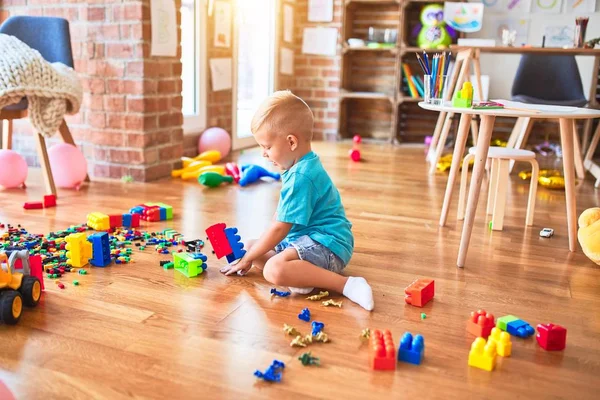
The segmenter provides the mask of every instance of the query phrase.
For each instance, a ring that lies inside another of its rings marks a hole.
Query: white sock
[[[302,294],[302,295],[311,293],[314,289],[314,287],[302,288],[289,287],[290,292],[297,294]]]
[[[352,301],[358,304],[364,308],[369,311],[373,310],[374,306],[374,302],[373,297],[372,290],[370,286],[364,278],[360,277],[349,277],[344,287],[343,291],[343,295]]]

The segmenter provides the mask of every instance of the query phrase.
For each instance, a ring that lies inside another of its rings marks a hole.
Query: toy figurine
[[[313,295],[306,298],[307,300],[316,301],[328,296],[329,296],[329,292],[327,291],[322,291],[317,295]]]
[[[448,27],[444,21],[443,10],[443,6],[439,4],[431,4],[426,6],[422,9],[420,19],[421,23],[416,25],[413,31],[413,36],[417,36],[417,44],[420,48],[427,49],[442,49],[447,47],[452,43],[452,39],[456,37],[456,31],[450,27]]]
[[[325,306],[335,306],[341,308],[342,306],[342,301],[337,302],[332,299],[328,299],[330,300],[324,301],[323,300],[322,305]]]
[[[311,356],[311,352],[307,352],[305,353],[304,353],[299,357],[298,358],[304,366],[313,365],[319,366],[320,364],[320,359],[317,357],[313,357]]]

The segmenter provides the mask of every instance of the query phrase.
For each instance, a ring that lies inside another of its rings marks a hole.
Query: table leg
[[[569,248],[573,253],[576,249],[577,243],[577,219],[576,210],[575,187],[574,155],[573,132],[573,124],[570,119],[560,118],[560,125],[561,143],[563,154],[563,165],[565,180],[565,191],[567,215],[568,232],[569,240]]]
[[[472,114],[461,114],[461,116],[454,149],[451,166],[444,198],[441,216],[439,222],[439,226],[445,226],[455,184],[456,177],[458,173],[469,131],[469,126],[472,120]]]
[[[480,131],[475,158],[475,162],[472,175],[467,206],[466,214],[463,227],[457,262],[457,267],[464,267],[476,211],[488,153],[492,133],[495,120],[495,116],[487,115],[482,115]]]
[[[574,151],[574,159],[576,175],[578,179],[585,179],[585,171],[581,149],[579,141],[579,137],[576,122],[576,120],[572,120],[573,139]]]

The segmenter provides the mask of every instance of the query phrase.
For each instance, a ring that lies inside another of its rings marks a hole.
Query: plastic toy
[[[97,231],[106,231],[110,229],[110,223],[109,216],[105,214],[98,212],[94,212],[87,215],[87,225],[93,229]]]
[[[325,297],[329,296],[329,292],[327,291],[320,291],[320,293],[319,294],[310,296],[305,299],[309,300],[314,301],[320,300]]]
[[[222,157],[222,155],[220,151],[214,150],[209,150],[207,151],[202,151],[198,156],[194,157],[194,161],[207,161],[211,163],[215,163],[220,161]]]
[[[281,380],[282,372],[286,365],[282,362],[277,360],[273,360],[272,364],[267,368],[264,373],[259,370],[255,370],[254,374],[256,377],[270,382],[280,382]]]
[[[456,94],[452,101],[452,106],[459,108],[469,108],[472,106],[473,96],[473,87],[471,82],[467,81],[463,83],[462,88]]]
[[[353,148],[350,150],[349,155],[352,161],[357,162],[361,161],[360,144],[362,140],[361,136],[357,135],[354,135],[353,140]]]
[[[488,341],[492,341],[496,343],[497,354],[503,357],[508,357],[511,355],[512,347],[512,343],[510,338],[510,334],[499,329],[500,328],[493,328],[489,337],[488,336]]]
[[[298,318],[306,322],[309,322],[311,317],[310,315],[310,311],[308,308],[304,308],[298,316]]]
[[[201,135],[198,140],[198,152],[205,152],[208,150],[217,150],[222,157],[226,157],[231,149],[231,137],[227,131],[221,128],[217,127],[212,127],[205,130]]]
[[[293,346],[300,347],[307,347],[306,338],[304,338],[300,335],[297,335],[290,343],[290,347],[295,347]],[[309,341],[312,342],[312,340]]]
[[[538,332],[536,336],[536,340],[541,347],[548,351],[558,351],[563,350],[566,346],[566,339],[567,331],[564,327],[550,323],[546,324],[538,324],[537,327]]]
[[[92,265],[98,267],[104,267],[108,266],[111,262],[109,238],[108,234],[105,232],[90,235],[87,239],[92,245],[92,258],[89,260]]]
[[[201,253],[189,253],[184,252],[180,253],[173,253],[173,259],[174,269],[189,278],[191,278],[201,274],[207,269],[206,263],[207,257]]]
[[[52,194],[53,195],[45,195],[43,200],[44,208],[56,207],[56,196]]]
[[[342,306],[342,301],[337,302],[332,299],[328,299],[330,300],[324,301],[323,300],[322,305],[325,306],[335,306],[341,308]]]
[[[508,330],[507,329],[507,324],[512,321],[518,320],[519,318],[515,316],[511,315],[507,315],[496,319],[496,327],[504,331]]]
[[[477,337],[472,344],[470,352],[469,351],[468,365],[488,371],[491,371],[495,368],[497,355],[496,344],[493,340],[486,341],[483,337]]]
[[[422,320],[426,319],[426,313],[421,313],[420,318],[421,316],[421,320]]]
[[[544,228],[540,231],[539,235],[540,237],[549,238],[553,236],[554,232],[555,231],[551,228]]]
[[[271,288],[270,292],[271,296],[287,297],[287,296],[291,295],[291,292],[287,291],[285,292],[276,290],[275,288]]]
[[[238,232],[237,228],[226,228],[225,223],[218,223],[206,229],[206,233],[209,241],[210,241],[216,256],[218,260],[225,255],[229,263],[231,263],[243,257],[246,252],[243,248],[243,243],[240,242],[241,238],[237,233]]]
[[[306,337],[311,344],[313,340],[317,342],[321,342],[325,343],[329,342],[328,335],[325,333],[321,331],[314,335],[315,336],[307,335]]]
[[[219,186],[223,183],[233,183],[233,177],[228,175],[224,176],[216,172],[212,172],[204,172],[199,176],[198,181],[201,184],[208,187],[214,188]]]
[[[188,165],[184,164],[184,168],[171,171],[171,176],[174,177],[182,177],[183,174],[186,173],[194,172],[206,166],[212,165],[212,162],[204,160],[200,160],[196,161],[192,160]]]
[[[371,334],[371,332],[369,328],[366,328],[361,331],[360,339],[363,340],[367,340],[370,338]]]
[[[260,166],[256,165],[243,165],[241,168],[242,176],[238,183],[243,187],[255,182],[264,177],[269,177],[275,180],[280,180],[280,173],[271,172]]]
[[[296,336],[300,335],[302,334],[293,327],[284,323],[283,329],[286,334]]]
[[[385,329],[382,333],[380,330],[374,330],[370,337],[370,346],[369,363],[372,370],[395,370],[397,361],[396,358],[396,353],[391,332]]]
[[[14,325],[18,323],[22,315],[23,304],[29,307],[35,307],[39,302],[42,290],[40,280],[36,277],[29,275],[28,260],[22,260],[23,264],[23,273],[16,272],[14,268],[14,262],[17,257],[25,256],[23,252],[15,251],[8,258],[6,253],[0,253],[0,323],[2,322],[10,325]]]
[[[321,332],[325,325],[322,323],[317,321],[313,321],[311,325],[312,327],[312,335],[315,336],[320,332]]]
[[[434,296],[435,293],[434,280],[430,279],[417,279],[408,286],[405,290],[405,302],[414,306],[421,307],[425,306]]]
[[[159,209],[159,213],[160,219],[161,221],[165,220],[169,220],[173,219],[173,210],[172,206],[160,202],[158,203],[146,203],[145,205],[149,207],[158,207]]]
[[[311,352],[306,352],[308,353],[304,353],[300,356],[298,358],[304,366],[314,365],[319,366],[320,364],[320,358],[311,356]]]
[[[489,314],[484,310],[479,310],[476,312],[471,312],[471,316],[467,322],[467,331],[473,335],[481,337],[486,338],[490,335],[492,329],[495,325],[494,318],[493,314]]]
[[[401,361],[417,365],[420,365],[423,359],[424,355],[424,339],[422,335],[413,336],[410,332],[406,332],[402,337],[398,351],[398,361]]]
[[[23,206],[23,208],[27,210],[36,209],[43,209],[43,203],[41,202],[25,202]]]
[[[66,244],[65,248],[66,250],[67,264],[79,268],[86,266],[92,256],[92,245],[87,240],[85,233],[74,233],[65,238]]]
[[[25,183],[28,173],[28,166],[26,161],[20,154],[13,150],[7,149],[0,149],[0,165],[3,165],[0,169],[0,186],[6,188],[15,188],[20,187]]]
[[[506,331],[511,335],[516,336],[522,338],[526,338],[534,334],[535,331],[531,325],[524,321],[519,319],[516,319],[506,323]],[[501,327],[498,328],[502,329]]]
[[[238,184],[241,177],[239,168],[237,164],[232,162],[230,162],[225,165],[225,173],[233,178],[233,180]]]
[[[593,262],[600,265],[600,207],[596,207],[585,210],[579,217],[578,222],[579,227],[577,236],[580,244],[585,255]]]
[[[225,170],[224,166],[218,165],[208,165],[192,171],[187,171],[182,174],[181,178],[184,180],[200,179],[199,178],[202,174],[208,172],[214,172],[220,175],[225,175]]]
[[[48,157],[52,173],[56,186],[60,188],[73,188],[78,189],[87,176],[87,162],[81,150],[76,146],[66,143],[57,143],[48,149]]]
[[[444,10],[443,5],[437,4],[432,4],[424,7],[421,12],[420,19],[421,24],[417,24],[413,31],[413,37],[417,31],[417,44],[420,48],[427,49],[435,49],[446,48],[452,43],[452,38],[457,34],[451,27],[447,27],[444,19],[443,12]]]
[[[79,281],[75,280],[72,282],[74,286],[79,286]]]
[[[109,215],[109,224],[111,228],[114,228],[123,226],[123,215]]]

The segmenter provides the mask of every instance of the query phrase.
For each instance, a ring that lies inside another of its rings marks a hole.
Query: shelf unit
[[[338,137],[342,139],[350,138],[357,133],[366,138],[385,140],[392,142],[423,142],[423,136],[430,135],[434,128],[437,118],[436,114],[419,108],[417,104],[421,100],[403,94],[401,64],[406,61],[413,74],[420,74],[421,70],[414,55],[421,50],[411,38],[411,32],[418,23],[421,9],[427,3],[444,3],[439,1],[427,0],[346,0],[343,5],[342,28],[342,59],[340,71],[340,83]],[[384,49],[375,49],[367,47],[351,47],[346,43],[349,38],[366,39],[369,26],[380,28],[396,29],[398,33],[396,47]]]

